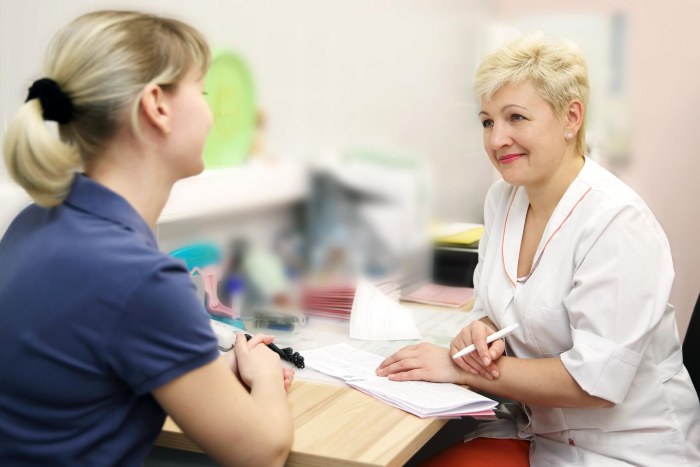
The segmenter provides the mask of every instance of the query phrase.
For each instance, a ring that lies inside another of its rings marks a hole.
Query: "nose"
[[[489,149],[493,150],[497,150],[508,146],[512,144],[512,140],[507,126],[499,123],[500,122],[495,122],[486,136],[486,143]]]

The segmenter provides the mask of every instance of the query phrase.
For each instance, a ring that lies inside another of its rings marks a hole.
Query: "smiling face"
[[[544,186],[559,173],[568,170],[568,164],[574,160],[573,145],[567,143],[567,116],[557,116],[550,104],[541,97],[530,81],[518,84],[507,84],[497,91],[490,100],[482,100],[479,116],[483,126],[484,147],[490,159],[505,181],[513,185],[529,187]]]

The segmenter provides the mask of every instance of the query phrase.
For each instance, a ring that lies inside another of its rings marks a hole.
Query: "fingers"
[[[483,366],[483,362],[479,358],[478,353],[474,351],[454,361],[459,367],[468,372],[475,375],[479,375],[489,380],[495,379],[490,366],[496,367],[493,363],[487,367]]]
[[[462,369],[474,375],[479,375],[490,380],[500,377],[500,374],[497,366],[494,362],[505,352],[505,344],[503,340],[499,339],[491,344],[487,351],[489,355],[490,359],[489,365],[484,365],[484,361],[478,351],[472,352],[458,359],[454,360],[457,365]]]
[[[272,344],[275,339],[275,336],[273,335],[260,334],[261,338],[261,343],[262,343],[266,345]]]
[[[477,350],[454,361],[463,370],[475,375],[477,374],[488,379],[498,378],[499,374],[498,367],[493,363],[505,352],[505,342],[501,339],[493,342],[490,346],[486,342],[486,337],[495,332],[491,327],[484,323],[479,321],[475,321],[463,329],[453,340],[451,344],[451,355],[473,343]]]
[[[474,351],[459,358],[453,361],[463,370],[474,375],[480,375],[484,377],[488,377],[489,373],[486,369],[486,367],[483,362],[479,357],[478,351]],[[472,340],[472,333],[475,331],[470,327],[466,327],[451,342],[450,355],[453,355],[470,345],[475,340]],[[474,339],[477,338],[475,333]]]
[[[245,334],[241,333],[236,333],[236,339],[234,345],[234,352],[237,354],[247,354],[249,348],[247,344],[248,341],[246,339]]]
[[[294,378],[295,374],[295,370],[296,369],[292,368],[283,367],[283,375],[285,379],[289,379],[291,382]]]
[[[289,368],[283,367],[283,379],[285,391],[288,391],[291,386],[292,383],[295,375],[295,370],[291,368]]]
[[[489,351],[488,344],[486,343],[487,331],[484,326],[475,326],[472,331],[472,341],[476,347],[476,351],[484,366],[486,367],[491,364],[491,357]]]
[[[275,337],[271,335],[259,334],[254,334],[248,342],[248,348],[251,349],[257,345],[261,343],[268,345],[274,341]]]
[[[234,352],[228,352],[224,354],[224,358],[226,362],[229,367],[234,373],[237,372],[237,366],[235,354],[235,350]]]
[[[377,376],[385,376],[397,373],[408,371],[419,367],[419,361],[414,358],[402,358],[391,363],[383,367],[378,368],[376,372]]]
[[[387,367],[396,363],[401,360],[409,357],[414,350],[415,350],[416,346],[408,346],[391,355],[381,362],[377,369],[376,374],[380,375],[379,371]]]
[[[492,361],[497,359],[504,354],[505,350],[505,341],[502,339],[498,339],[491,344],[489,350]]]
[[[398,373],[389,374],[387,378],[392,381],[417,381],[425,379],[422,374],[422,369],[413,369],[411,370]]]

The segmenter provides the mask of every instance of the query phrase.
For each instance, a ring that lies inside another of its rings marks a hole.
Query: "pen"
[[[304,357],[299,354],[298,352],[294,352],[291,348],[287,348],[281,349],[273,343],[271,343],[266,346],[279,355],[281,359],[287,361],[291,363],[298,368],[303,369],[305,366]],[[249,333],[244,333],[246,340],[250,340],[252,337]]]
[[[507,335],[515,331],[519,326],[516,322],[490,335],[486,339],[486,344],[490,343]],[[471,344],[463,349],[452,356],[453,359],[456,359],[476,350],[475,344]]]

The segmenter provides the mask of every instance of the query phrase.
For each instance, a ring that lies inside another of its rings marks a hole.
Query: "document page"
[[[378,355],[356,349],[349,345],[342,343],[305,351],[302,352],[307,367],[338,378],[348,381],[370,378],[375,376],[375,370],[384,358]]]
[[[453,417],[465,415],[484,415],[498,404],[494,401],[455,384],[418,381],[401,382],[391,381],[386,378],[376,376],[375,371],[378,365],[383,361],[383,357],[356,349],[346,344],[338,344],[303,352],[307,367],[343,379],[351,386],[389,404],[420,417]]]
[[[422,339],[421,335],[417,328],[411,311],[385,295],[367,280],[359,279],[357,285],[350,318],[350,337],[354,339],[369,340],[403,340]]]

